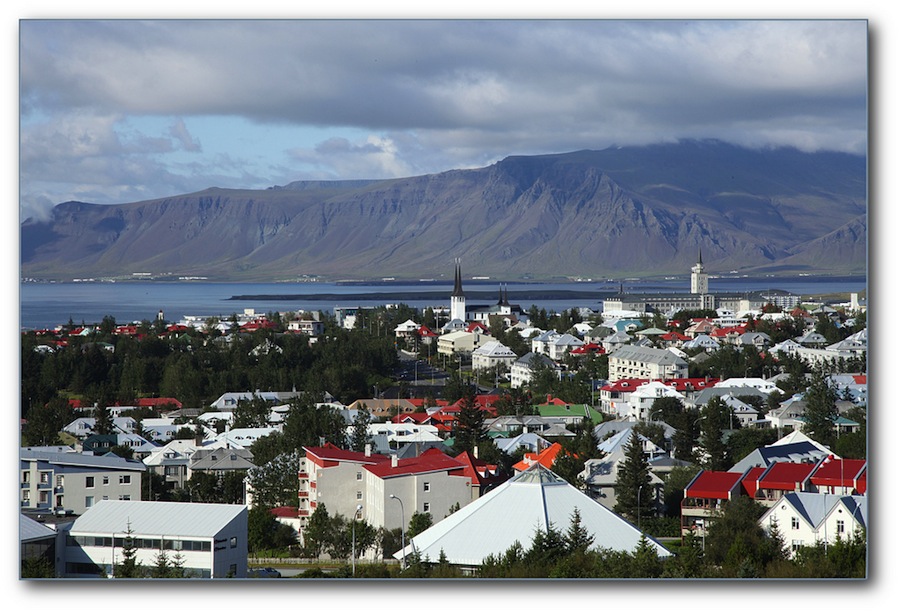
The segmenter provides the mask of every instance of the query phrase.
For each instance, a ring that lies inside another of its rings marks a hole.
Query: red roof
[[[823,460],[810,478],[810,482],[817,486],[832,487],[854,487],[854,481],[860,476],[865,474],[867,460],[851,459],[835,459],[828,461]]]
[[[522,460],[514,465],[513,468],[518,471],[523,471],[534,465],[535,463],[539,463],[544,467],[551,469],[558,455],[565,452],[560,443],[554,443],[539,453],[525,453]]]
[[[867,375],[865,374],[860,374],[858,375],[853,375],[853,379],[856,384],[860,384],[864,385],[867,384]]]
[[[408,413],[400,415],[393,415],[390,419],[391,422],[396,423],[408,423],[410,422],[420,424],[424,424],[431,420],[431,415],[424,412],[418,412],[414,413]]]
[[[497,465],[488,463],[476,458],[468,451],[464,451],[455,457],[456,460],[464,464],[463,475],[467,476],[475,483],[481,485],[494,483],[505,479],[500,473]]]
[[[663,383],[674,388],[679,391],[686,391],[700,389],[704,389],[708,387],[712,387],[720,380],[716,378],[707,379],[705,378],[679,378],[677,379],[671,379],[663,381]]]
[[[442,471],[458,471],[461,477],[465,466],[462,462],[447,455],[437,448],[430,448],[417,457],[398,460],[395,467],[391,461],[386,461],[373,465],[364,466],[366,470],[381,478],[387,478],[411,474]]]
[[[595,343],[587,343],[569,351],[572,354],[582,354],[591,353],[604,354],[606,350],[601,346]]]
[[[686,341],[690,340],[690,337],[680,333],[676,331],[672,331],[667,333],[660,336],[661,340],[669,342],[674,341]]]
[[[767,469],[763,467],[753,467],[748,470],[742,480],[742,487],[749,497],[755,497],[757,489],[757,481],[760,475]]]
[[[472,322],[466,327],[465,331],[470,332],[470,333],[478,330],[484,333],[489,333],[489,328],[483,324],[479,322]]]
[[[298,508],[287,506],[283,506],[270,509],[271,514],[277,517],[284,518],[297,518],[300,516],[300,512]]]
[[[421,325],[416,331],[417,334],[422,337],[436,337],[439,335],[433,331],[425,325]]]
[[[808,463],[776,462],[769,466],[765,471],[757,480],[758,489],[768,489],[794,491],[802,483],[806,480],[815,468],[815,464]]]
[[[361,463],[377,463],[390,461],[390,458],[384,455],[372,453],[371,455],[367,455],[363,452],[359,452],[343,450],[331,443],[327,443],[323,446],[319,447],[304,447],[307,458],[311,458],[317,465],[324,465],[327,463],[335,464],[337,462],[345,461]]]
[[[706,470],[699,473],[689,484],[685,491],[685,497],[707,499],[730,499],[730,494],[735,488],[744,474],[736,472],[706,471]]]
[[[174,398],[163,397],[161,398],[140,398],[135,401],[135,406],[142,407],[157,407],[161,406],[172,405],[179,409],[182,408],[182,403],[178,400]]]
[[[617,392],[624,391],[632,391],[636,389],[641,385],[649,381],[651,379],[629,378],[623,378],[607,384],[601,387],[601,391]]]

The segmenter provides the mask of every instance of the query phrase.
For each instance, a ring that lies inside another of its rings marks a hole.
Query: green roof
[[[603,421],[603,416],[589,405],[585,404],[570,404],[566,405],[546,404],[543,404],[534,406],[540,416],[545,417],[568,417],[577,416],[590,418],[593,423],[599,423]]]

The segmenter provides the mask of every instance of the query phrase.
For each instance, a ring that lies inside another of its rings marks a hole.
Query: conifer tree
[[[829,448],[833,447],[836,440],[835,423],[838,413],[836,402],[838,398],[837,393],[829,384],[823,369],[815,369],[812,374],[810,383],[804,394],[804,398],[806,405],[804,416],[805,421],[802,430],[806,435]]]
[[[651,512],[651,505],[652,493],[650,485],[651,480],[648,460],[643,451],[642,441],[639,435],[632,431],[631,437],[625,448],[625,459],[619,467],[616,484],[616,503],[614,507],[614,511],[635,523],[639,522],[639,516],[648,516]]]
[[[731,417],[731,408],[719,397],[712,397],[701,412],[700,428],[701,432],[699,444],[700,453],[699,462],[705,469],[717,471],[725,470],[729,467],[728,448],[723,439],[724,431],[728,428]]]
[[[454,449],[457,454],[466,451],[471,452],[479,443],[487,438],[485,431],[485,413],[476,406],[473,393],[469,392],[463,399],[457,418],[456,429],[454,440]]]
[[[115,566],[114,574],[115,578],[137,578],[141,576],[141,565],[137,560],[137,547],[133,535],[133,531],[128,521],[122,545],[122,562]]]
[[[594,536],[588,532],[581,521],[581,516],[579,511],[576,507],[572,513],[569,527],[565,535],[565,540],[567,551],[569,554],[586,552],[592,545],[594,541]]]
[[[350,435],[349,444],[350,450],[358,452],[364,452],[367,444],[371,444],[372,438],[369,432],[368,427],[371,421],[371,416],[365,404],[363,404],[354,418]]]

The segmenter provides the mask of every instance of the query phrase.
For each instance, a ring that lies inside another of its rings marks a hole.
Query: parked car
[[[281,578],[281,573],[277,570],[270,567],[264,568],[253,568],[248,571],[248,576],[252,578]]]

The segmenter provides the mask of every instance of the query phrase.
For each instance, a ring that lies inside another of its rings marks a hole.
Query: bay
[[[309,310],[333,313],[335,307],[372,306],[401,302],[420,309],[430,306],[448,306],[453,284],[448,281],[398,282],[361,282],[237,283],[149,281],[114,282],[19,283],[20,328],[24,330],[51,328],[72,321],[78,323],[98,323],[106,316],[113,316],[118,323],[155,319],[161,309],[167,321],[177,321],[189,315],[226,317],[250,308],[257,312]],[[688,292],[688,277],[672,277],[657,280],[626,279],[577,282],[502,282],[491,280],[463,280],[468,304],[493,304],[498,300],[501,284],[509,295],[509,300],[527,310],[531,305],[557,312],[574,307],[601,310],[603,297],[617,292],[621,287],[631,293],[651,293]],[[780,289],[804,297],[835,293],[864,292],[867,285],[865,276],[813,276],[752,278],[753,277],[710,277],[710,292],[730,293]]]

